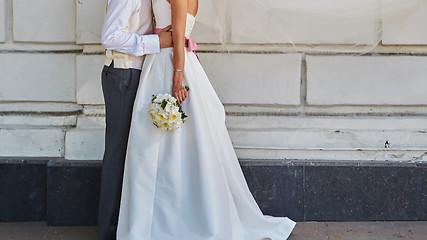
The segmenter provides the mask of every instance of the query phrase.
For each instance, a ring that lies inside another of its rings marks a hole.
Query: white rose
[[[165,121],[167,119],[160,113],[156,113],[154,116],[155,120],[161,122],[161,121]]]
[[[155,102],[160,103],[164,102],[162,101],[166,99],[167,101],[168,97],[166,96],[164,95],[166,94],[160,94],[156,96]]]
[[[173,106],[169,103],[168,103],[165,108],[164,110],[167,112],[171,112],[171,107]]]
[[[163,117],[163,118],[167,120],[169,117],[169,113],[168,113],[164,111],[162,111],[161,114]]]
[[[179,112],[175,112],[177,113],[172,113],[170,114],[168,120],[169,118],[169,121],[173,122],[177,122],[181,120],[181,113]]]
[[[158,126],[160,126],[158,127],[166,130],[170,127],[170,125],[168,121],[167,121],[164,121],[160,122]]]
[[[171,112],[175,113],[179,111],[179,107],[174,105],[172,105],[171,110]]]
[[[149,113],[154,115],[155,114],[157,113],[157,109],[152,106],[150,106],[150,108],[148,110]]]
[[[158,96],[152,101],[155,103],[160,103],[161,101]]]

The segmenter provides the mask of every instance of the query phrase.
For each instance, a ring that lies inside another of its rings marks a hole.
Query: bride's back
[[[196,16],[196,15],[198,11],[198,0],[187,0],[187,12],[194,16]]]
[[[175,0],[152,0],[152,5],[156,24],[156,28],[164,28],[171,24],[171,8],[170,1],[177,1]],[[185,36],[189,38],[193,27],[195,22],[195,16],[198,10],[198,0],[187,0],[187,15],[186,31]]]
[[[187,12],[194,16],[196,16],[196,15],[198,11],[198,0],[187,0]],[[171,0],[165,0],[168,1],[170,3]]]

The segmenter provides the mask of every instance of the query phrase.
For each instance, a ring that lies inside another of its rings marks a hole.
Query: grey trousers
[[[103,159],[102,174],[98,219],[98,240],[115,240],[117,228],[122,186],[124,166],[129,132],[132,114],[133,106],[139,82],[141,71],[134,69],[117,69],[111,66],[104,66],[102,73],[102,86],[106,110],[106,123],[105,150]]]

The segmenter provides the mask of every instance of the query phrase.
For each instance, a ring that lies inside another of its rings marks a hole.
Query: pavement
[[[427,240],[427,221],[413,221],[411,222],[298,222],[289,240],[334,240],[338,239],[347,240],[404,240],[408,239],[415,240]],[[96,227],[80,226],[73,227],[69,226],[64,227],[60,226],[47,226],[46,222],[0,222],[0,240],[97,240],[97,231]]]

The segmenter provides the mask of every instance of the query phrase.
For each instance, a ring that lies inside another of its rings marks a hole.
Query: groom
[[[106,125],[105,148],[102,171],[102,177],[98,219],[98,240],[116,240],[116,235],[122,187],[124,165],[133,106],[139,82],[144,55],[158,53],[161,48],[172,47],[172,38],[169,26],[156,35],[152,34],[153,30],[151,0],[108,0],[105,19],[102,31],[102,44],[106,50],[106,56],[105,65],[102,72],[102,87],[104,96],[106,112]]]

